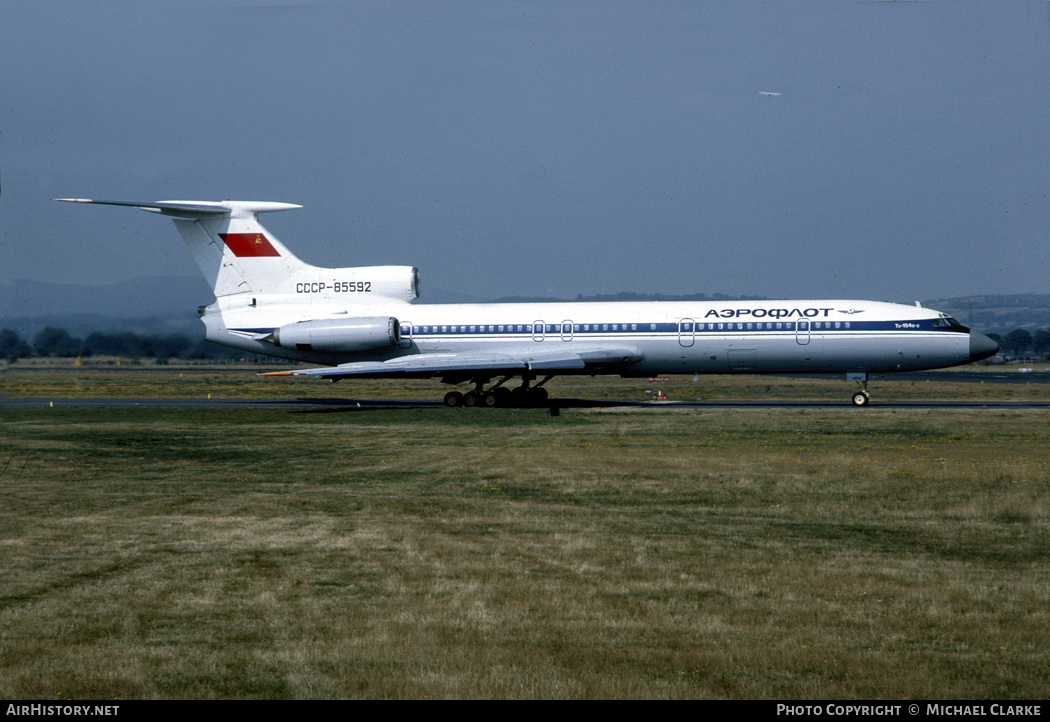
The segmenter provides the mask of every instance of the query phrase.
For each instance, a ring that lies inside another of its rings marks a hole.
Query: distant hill
[[[1050,294],[1015,294],[1011,295],[990,295],[929,300],[921,302],[923,306],[948,313],[964,324],[975,328],[983,332],[1004,334],[1019,328],[1033,332],[1040,328],[1050,326]],[[574,301],[707,301],[742,300],[770,300],[760,296],[733,296],[722,294],[697,294],[679,295],[622,293],[587,296],[579,295]],[[570,299],[532,298],[500,298],[498,302],[545,302]]]
[[[9,284],[0,284],[0,316],[35,317],[54,314],[82,313],[118,316],[195,315],[197,305],[211,303],[215,297],[202,277],[196,276],[179,277],[161,276],[135,279],[107,285],[56,284],[24,280],[17,280]]]
[[[179,333],[195,338],[203,337],[204,326],[196,318],[197,306],[210,304],[215,297],[201,276],[175,277],[164,276],[134,279],[114,284],[95,286],[46,283],[22,280],[0,285],[0,328],[13,328],[28,339],[47,326],[64,328],[74,335],[84,335],[93,331],[110,332],[130,330],[140,333],[172,334]],[[923,300],[922,305],[949,313],[963,323],[983,331],[1004,334],[1020,327],[1031,332],[1050,325],[1050,294],[1007,294]],[[517,297],[499,298],[496,302],[621,301],[689,301],[768,300],[759,296],[732,296],[719,293],[675,295],[621,292],[588,296],[580,295],[573,299]],[[420,303],[475,303],[492,301],[430,288],[421,299]]]
[[[1050,326],[1050,294],[1014,294],[1010,295],[988,295],[930,300],[921,302],[925,306],[949,313],[965,325],[973,327],[983,332],[1004,334],[1010,331],[1021,328],[1032,332],[1040,328]]]
[[[203,326],[196,319],[197,306],[212,303],[214,296],[202,276],[188,277],[161,277],[139,278],[114,284],[96,286],[46,283],[22,280],[0,285],[0,328],[12,328],[29,339],[46,326],[65,328],[74,335],[81,335],[95,331],[110,332],[131,330],[142,333],[180,333],[193,337],[203,337]]]
[[[768,300],[766,296],[732,296],[719,293],[711,294],[701,293],[681,295],[653,294],[646,294],[631,292],[620,292],[615,294],[602,294],[586,296],[581,294],[573,299],[565,299],[545,297],[503,297],[493,301],[499,303],[573,302],[624,302],[673,301],[685,301]]]

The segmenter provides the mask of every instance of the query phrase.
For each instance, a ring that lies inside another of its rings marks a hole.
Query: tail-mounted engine
[[[263,339],[272,342],[276,347],[301,351],[354,352],[372,350],[399,344],[401,338],[399,321],[392,317],[355,317],[357,318],[313,320],[289,324],[274,329],[273,333]]]
[[[419,272],[417,268],[409,266],[374,266],[343,269],[353,273],[352,286],[348,289],[346,283],[339,283],[334,288],[337,296],[345,297],[356,294],[357,300],[367,300],[366,296],[375,295],[405,301],[411,301],[419,297]],[[349,290],[349,294],[344,293]]]
[[[352,303],[367,303],[374,300],[387,300],[392,299],[409,302],[419,297],[419,271],[413,266],[371,266],[328,269],[311,267],[291,277],[284,286],[285,292],[294,292],[298,298],[310,297],[314,300],[341,301]]]

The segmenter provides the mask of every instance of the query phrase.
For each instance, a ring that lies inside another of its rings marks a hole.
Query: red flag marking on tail
[[[238,257],[280,257],[279,253],[262,233],[229,233],[219,235],[229,249]]]

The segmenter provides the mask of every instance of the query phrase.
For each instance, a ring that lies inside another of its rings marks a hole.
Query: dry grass
[[[50,365],[23,361],[13,365],[0,361],[0,397],[49,399],[80,398],[268,399],[312,399],[338,397],[355,399],[412,400],[439,400],[448,388],[433,380],[352,380],[336,383],[299,377],[261,377],[256,374],[283,367],[252,365],[223,367],[193,366],[153,366],[119,367],[108,365],[75,367],[70,360],[59,360]],[[762,376],[701,376],[695,383],[690,375],[674,375],[667,383],[614,377],[558,377],[547,386],[553,398],[643,401],[648,398],[646,391],[661,390],[672,400],[684,401],[757,400],[819,400],[848,401],[856,387],[838,376],[824,379],[806,379]],[[1050,385],[1043,383],[994,383],[952,382],[950,370],[939,381],[915,381],[889,375],[884,379],[873,379],[870,384],[873,402],[928,401],[1050,401]],[[1010,373],[1026,379],[1013,367],[988,367],[969,365],[959,370],[992,374]],[[1043,364],[1037,370],[1048,370]]]
[[[1050,477],[1050,439],[1045,411],[896,411],[872,410],[630,412],[494,410],[353,411],[82,409],[0,410],[0,696],[11,698],[412,697],[1045,698],[1050,695]]]

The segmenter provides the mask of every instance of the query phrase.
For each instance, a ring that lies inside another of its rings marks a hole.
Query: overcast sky
[[[429,287],[486,298],[514,295],[569,297],[622,291],[907,300],[995,293],[1050,292],[1050,6],[1046,0],[919,2],[584,2],[536,0],[517,2],[279,2],[160,0],[8,0],[0,27],[0,284],[20,280],[104,284],[141,276],[195,274],[197,270],[170,220],[136,210],[52,203],[53,196],[137,200],[268,200],[301,203],[305,209],[262,217],[268,228],[305,261],[324,266],[411,264],[422,269],[424,302]]]

